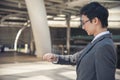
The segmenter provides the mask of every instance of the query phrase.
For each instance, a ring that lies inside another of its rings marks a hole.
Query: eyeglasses
[[[88,21],[91,21],[89,20],[88,20],[84,22],[81,20],[81,26],[85,25]]]

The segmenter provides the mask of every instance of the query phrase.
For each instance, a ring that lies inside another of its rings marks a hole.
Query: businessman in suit
[[[80,12],[81,17],[81,21],[82,27],[87,33],[89,35],[93,35],[94,37],[93,39],[83,50],[76,53],[72,55],[57,55],[50,53],[45,54],[43,57],[44,60],[52,62],[58,64],[67,64],[76,65],[77,80],[115,80],[116,62],[116,52],[112,38],[112,34],[107,30],[108,22],[108,18],[109,14],[107,9],[97,2],[91,2],[83,7]]]

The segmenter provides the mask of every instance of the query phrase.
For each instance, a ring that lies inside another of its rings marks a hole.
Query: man
[[[80,13],[82,21],[81,19],[82,28],[86,31],[88,35],[93,35],[94,37],[94,38],[83,50],[72,55],[57,55],[50,53],[45,54],[43,57],[44,61],[45,60],[59,64],[69,64],[73,65],[76,64],[77,79],[75,80],[115,80],[116,62],[116,52],[111,35],[111,34],[108,30],[107,32],[108,20],[108,10],[97,2],[92,2],[86,5],[82,8]]]

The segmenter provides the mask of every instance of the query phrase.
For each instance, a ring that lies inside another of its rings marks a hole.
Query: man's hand
[[[47,53],[43,56],[43,60],[51,62],[57,61],[57,56],[56,58],[55,54],[50,53]]]

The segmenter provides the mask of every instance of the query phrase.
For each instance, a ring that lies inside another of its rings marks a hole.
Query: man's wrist
[[[58,63],[59,58],[58,55],[54,54],[54,61],[53,59],[52,63]]]

